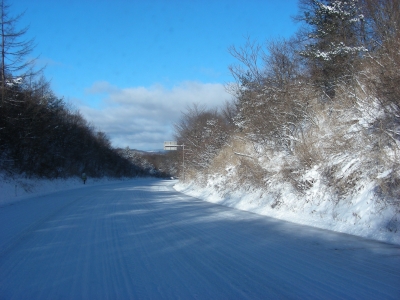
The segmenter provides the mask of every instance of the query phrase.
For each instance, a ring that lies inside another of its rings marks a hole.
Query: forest
[[[49,82],[44,78],[42,70],[36,68],[36,59],[28,59],[34,47],[34,40],[26,39],[26,34],[29,28],[17,29],[22,15],[14,16],[10,15],[10,5],[5,1],[1,1],[0,32],[2,38],[0,69],[1,80],[0,119],[0,171],[7,176],[22,174],[28,177],[35,177],[52,179],[79,176],[84,172],[91,177],[130,177],[150,175],[149,170],[144,168],[125,157],[111,146],[110,141],[104,132],[100,132],[82,116],[80,112],[54,93],[51,89]]]

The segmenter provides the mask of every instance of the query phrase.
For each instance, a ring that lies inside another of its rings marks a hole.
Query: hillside
[[[400,219],[400,168],[399,161],[400,139],[400,72],[400,5],[398,1],[303,1],[296,19],[303,24],[297,35],[288,40],[278,39],[268,41],[265,46],[249,39],[242,47],[231,47],[230,51],[239,63],[229,67],[236,82],[227,86],[234,98],[218,111],[199,106],[189,107],[176,127],[177,141],[188,146],[184,172],[186,180],[177,185],[178,189],[211,201],[287,220],[395,243],[399,243]]]

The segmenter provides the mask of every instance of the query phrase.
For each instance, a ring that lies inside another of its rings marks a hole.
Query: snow
[[[24,199],[30,198],[34,195],[41,195],[59,191],[65,191],[71,189],[84,187],[82,179],[77,177],[65,179],[53,179],[53,180],[34,178],[27,178],[23,176],[14,175],[14,177],[10,177],[0,173],[0,205],[8,204],[20,201]],[[97,179],[99,178],[89,178],[86,183],[87,186],[98,185],[120,180],[105,178]]]
[[[178,191],[203,200],[254,213],[296,223],[335,231],[395,244],[400,245],[400,235],[398,225],[399,212],[392,207],[375,201],[373,191],[374,185],[367,181],[359,183],[360,187],[356,194],[343,201],[337,202],[333,201],[328,191],[321,181],[317,165],[303,175],[304,182],[309,183],[310,187],[303,196],[299,197],[288,183],[276,181],[272,183],[274,189],[268,192],[257,189],[237,188],[232,193],[231,188],[226,186],[227,176],[213,176],[208,179],[206,186],[201,186],[193,182],[187,183],[179,182],[173,187]],[[352,159],[342,170],[343,175],[356,165],[358,159]],[[381,176],[387,176],[385,171]],[[228,169],[233,172],[234,167]]]
[[[379,174],[378,173],[377,179],[380,179],[385,178],[392,173],[392,169],[388,169],[390,170],[387,170]]]
[[[0,206],[0,297],[7,299],[265,299],[339,299],[400,299],[400,248],[397,246],[283,221],[207,202],[176,192],[172,187],[178,182],[171,180],[137,179],[117,182],[105,182],[72,188],[72,182],[69,190],[31,196],[21,200]],[[240,202],[248,208],[249,197]]]

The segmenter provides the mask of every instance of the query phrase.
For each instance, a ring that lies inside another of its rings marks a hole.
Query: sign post
[[[182,167],[183,169],[183,181],[185,181],[185,146],[184,144],[180,145],[178,145],[177,141],[165,141],[164,144],[164,150],[171,151],[175,151],[179,148],[177,147],[182,147],[183,157]]]

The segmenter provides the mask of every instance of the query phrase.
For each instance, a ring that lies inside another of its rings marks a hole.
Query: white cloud
[[[209,108],[220,107],[230,97],[222,84],[214,83],[185,82],[170,89],[157,85],[148,88],[140,87],[121,89],[111,85],[107,82],[97,82],[85,91],[91,94],[105,94],[99,109],[84,105],[79,108],[87,120],[94,124],[97,129],[106,133],[115,147],[128,147],[144,150],[162,149],[164,140],[171,140],[173,136],[173,124],[177,122],[181,116],[181,112],[189,105],[196,103],[204,105]]]
[[[88,94],[100,94],[104,93],[108,94],[112,93],[116,93],[119,91],[118,87],[112,85],[106,81],[97,81],[99,82],[95,82],[90,88],[85,89],[85,92]]]

